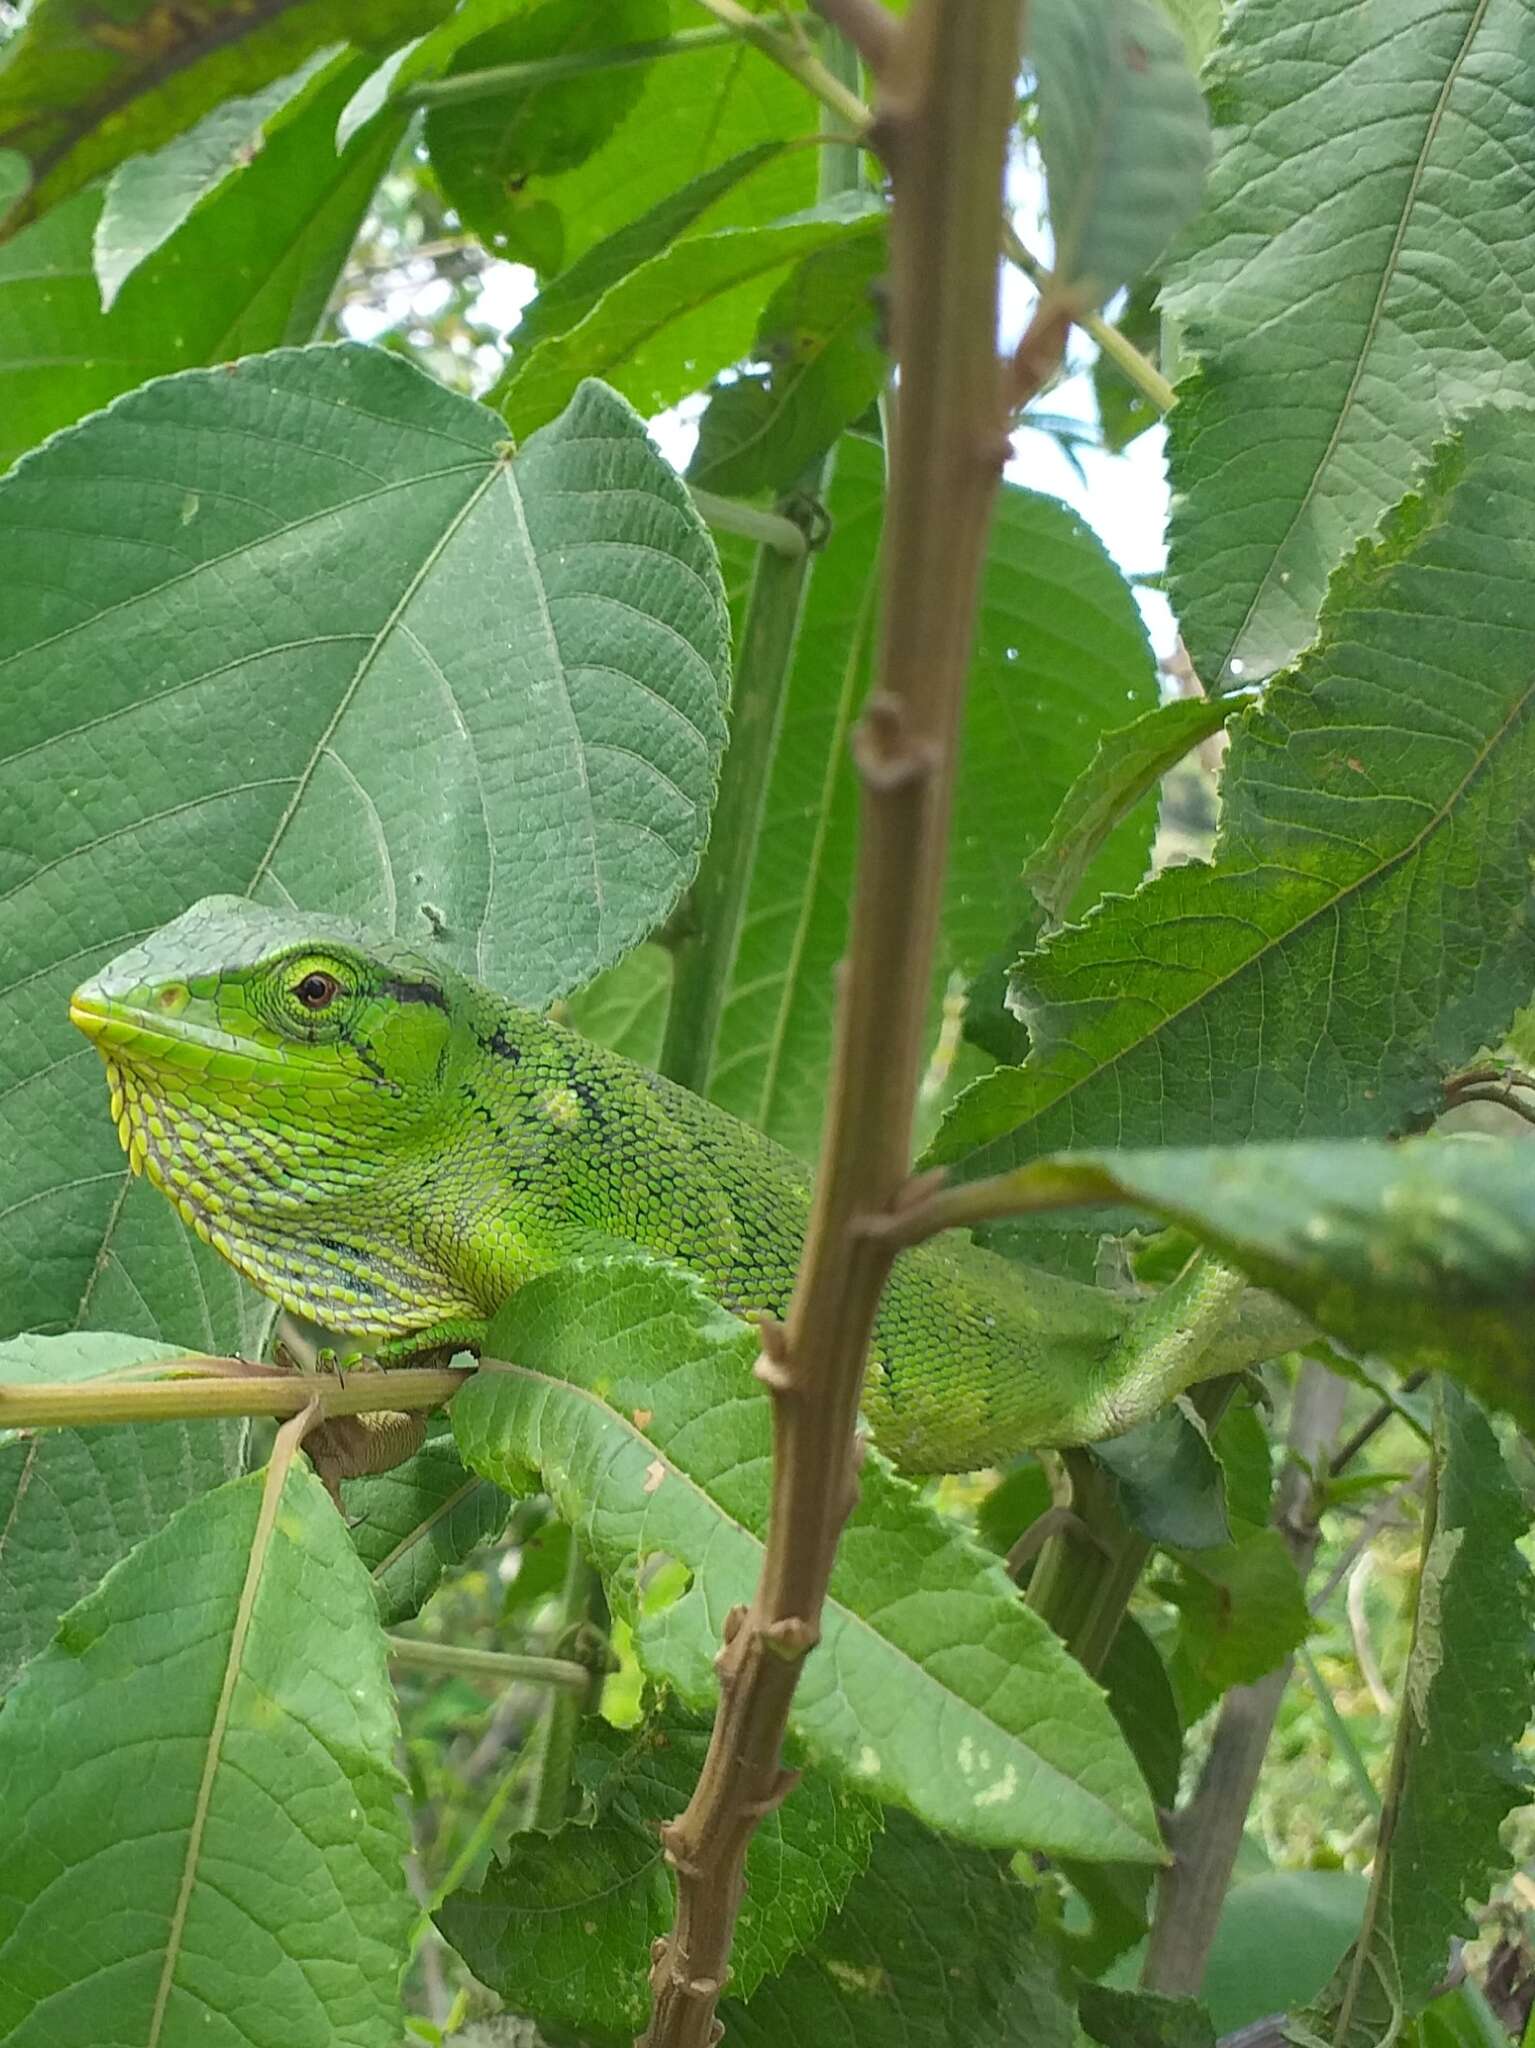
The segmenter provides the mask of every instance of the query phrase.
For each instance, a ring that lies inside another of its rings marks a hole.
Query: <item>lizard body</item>
[[[372,940],[340,923],[209,897],[76,990],[70,1013],[106,1061],[114,1119],[131,1164],[171,1198],[185,1222],[269,1296],[297,1314],[395,1357],[445,1343],[474,1348],[496,1309],[526,1280],[585,1250],[636,1246],[687,1265],[737,1314],[785,1312],[809,1210],[809,1175],[797,1159],[713,1105],[464,978],[415,948]],[[1181,1387],[1117,1383],[1109,1361],[1128,1312],[1119,1299],[950,1239],[902,1254],[880,1307],[864,1404],[878,1442],[898,1464],[912,1471],[968,1470],[1026,1447],[1090,1441],[1131,1426]]]

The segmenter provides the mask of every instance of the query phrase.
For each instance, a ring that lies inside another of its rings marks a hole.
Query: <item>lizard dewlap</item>
[[[716,1107],[453,972],[427,952],[369,938],[342,923],[211,897],[119,958],[74,993],[70,1015],[105,1060],[115,1123],[133,1168],[165,1193],[186,1223],[272,1299],[331,1330],[374,1343],[469,1344],[524,1280],[582,1251],[636,1246],[685,1264],[735,1313],[785,1311],[810,1206],[804,1164]],[[1104,1368],[1126,1311],[1114,1298],[948,1239],[901,1256],[881,1306],[864,1406],[884,1450],[909,1471],[969,1469],[1033,1445],[1088,1441],[1126,1427],[1176,1389],[1139,1389],[1129,1405]]]

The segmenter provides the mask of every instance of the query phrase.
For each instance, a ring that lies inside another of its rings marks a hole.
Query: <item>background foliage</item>
[[[1020,1214],[979,1218],[994,1246],[1126,1294],[1177,1285],[1200,1242],[1306,1311],[1316,1340],[1106,1446],[916,1486],[871,1459],[794,1723],[801,1788],[758,1837],[724,2016],[730,2040],[1192,2048],[1271,2020],[1265,2040],[1435,2047],[1532,2037],[1531,1831],[1519,1761],[1530,1697],[1529,1078],[1532,606],[1529,234],[1535,163],[1530,1],[1034,0],[1010,205],[1003,343],[1016,345],[1040,278],[1080,323],[1060,373],[1021,421],[986,560],[930,1014],[927,1151],[959,1187],[1006,1170]],[[39,0],[0,10],[0,1341],[5,1389],[112,1388],[187,1351],[260,1353],[272,1314],[126,1170],[65,997],[96,966],[208,892],[345,914],[403,936],[692,1086],[808,1159],[816,1153],[857,826],[849,739],[871,680],[884,500],[886,187],[850,134],[867,81],[813,14],[669,0],[281,0],[260,8]],[[622,1260],[548,1275],[506,1309],[497,1354],[407,1465],[347,1486],[345,1521],[259,1420],[0,1431],[0,2034],[18,2044],[617,2042],[644,2023],[649,1945],[672,1918],[657,1832],[697,1775],[723,1617],[754,1579],[768,1497],[768,1417],[748,1335],[672,1271]],[[1114,492],[1169,396],[1171,647],[1097,536],[1030,471],[1048,438]],[[1159,1878],[1161,1809],[1180,1859]]]

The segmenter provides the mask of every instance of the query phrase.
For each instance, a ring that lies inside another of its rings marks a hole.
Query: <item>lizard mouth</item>
[[[292,1066],[279,1054],[226,1038],[224,1034],[78,992],[70,1001],[70,1019],[94,1045],[105,1066],[112,1120],[132,1173],[146,1179],[167,1198],[185,1224],[264,1294],[331,1331],[357,1337],[404,1337],[428,1323],[479,1313],[455,1290],[446,1290],[429,1265],[395,1247],[392,1255],[371,1239],[364,1247],[337,1217],[329,1217],[279,1134],[262,1118],[238,1113],[253,1069],[258,1096]]]

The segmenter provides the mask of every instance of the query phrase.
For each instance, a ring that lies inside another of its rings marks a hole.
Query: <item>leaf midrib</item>
[[[1274,953],[1287,946],[1322,917],[1334,914],[1342,904],[1360,895],[1416,855],[1426,842],[1450,820],[1473,782],[1483,773],[1497,750],[1525,712],[1535,694],[1535,678],[1531,677],[1456,786],[1431,814],[1411,840],[1364,873],[1356,877],[1271,940],[1247,955],[1227,973],[1206,983],[1188,1002],[1164,1012],[1153,1027],[1057,1092],[1019,1124],[993,1138],[981,1142],[959,1157],[969,1160],[1015,1140],[1019,1134],[1085,1086],[1092,1085],[1159,1038],[1171,1025],[1199,1008]],[[1217,863],[1206,871],[1212,879],[1232,880],[1269,871],[1274,864],[1263,864],[1248,870],[1222,869]]]
[[[870,1638],[917,1675],[924,1688],[932,1688],[942,1700],[953,1703],[1029,1757],[1035,1768],[1076,1799],[1086,1801],[1110,1820],[1116,1829],[1135,1834],[1132,1823],[1102,1798],[1072,1778],[1032,1747],[1026,1737],[988,1715],[985,1708],[943,1683],[907,1650],[880,1631],[873,1621],[829,1592],[825,1606],[842,1617],[844,1627]],[[667,1449],[589,1387],[512,1361],[482,1359],[479,1372],[509,1379],[521,1379],[558,1394],[574,1397],[596,1412],[636,1448],[658,1460],[717,1521],[741,1535],[760,1554],[764,1548],[763,1538],[732,1515],[702,1482],[676,1464]],[[589,1517],[596,1518],[596,1502],[584,1503]]]
[[[1332,464],[1354,406],[1384,314],[1387,299],[1396,282],[1399,261],[1422,180],[1452,94],[1487,11],[1489,0],[1480,0],[1431,113],[1409,183],[1373,307],[1363,334],[1354,369],[1326,447],[1317,461],[1305,491],[1283,535],[1272,551],[1268,564],[1237,629],[1231,637],[1223,670],[1228,670],[1278,572],[1278,566],[1321,487],[1322,478]]]

